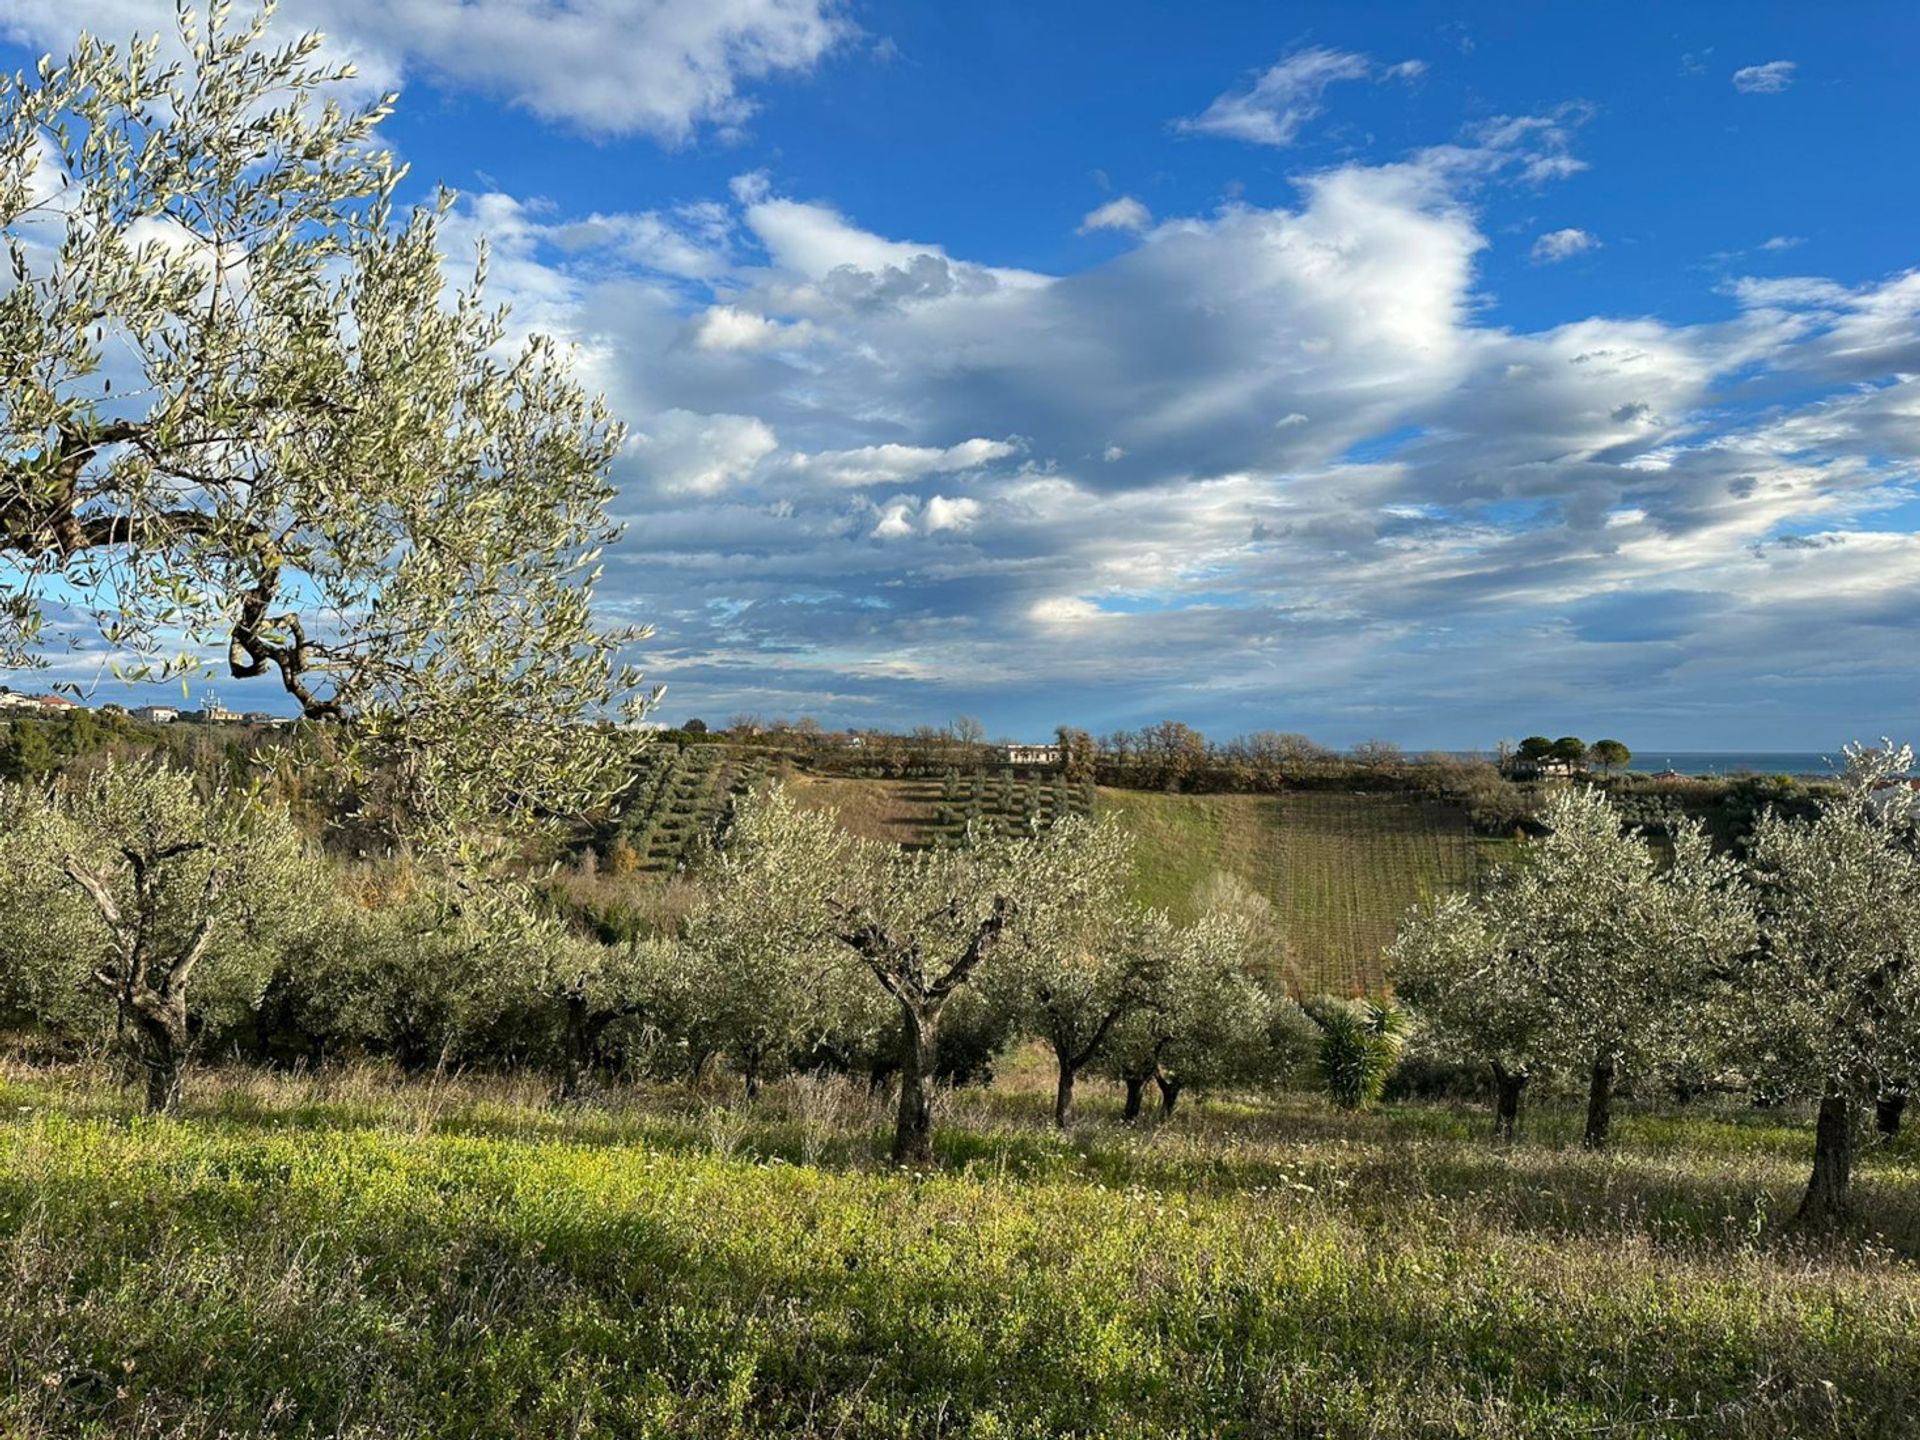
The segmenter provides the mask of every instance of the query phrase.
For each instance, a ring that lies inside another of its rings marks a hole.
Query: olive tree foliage
[[[1156,957],[1141,969],[1147,981],[1140,1004],[1118,1022],[1109,1038],[1104,1067],[1126,1086],[1125,1119],[1138,1119],[1147,1083],[1158,1086],[1162,1115],[1172,1116],[1182,1091],[1253,1077],[1261,1070],[1277,1004],[1250,973],[1258,952],[1253,934],[1242,917],[1229,913],[1208,913],[1186,927],[1175,926],[1164,911],[1146,910],[1133,917],[1130,943]]]
[[[1131,859],[1130,839],[1117,824],[1077,825],[1047,857],[1051,861],[1070,855],[1074,903],[1066,904],[1033,884],[1012,955],[1000,971],[999,984],[1012,990],[1023,1030],[1044,1042],[1055,1057],[1057,1078],[1054,1121],[1063,1128],[1071,1123],[1077,1076],[1102,1055],[1111,1031],[1124,1016],[1144,1003],[1166,954],[1123,896]]]
[[[998,952],[1015,946],[1044,950],[1074,928],[1088,905],[1111,891],[1112,823],[1069,819],[1042,835],[1013,838],[972,836],[966,845],[914,851],[872,842],[858,844],[849,856],[848,873],[832,899],[835,932],[895,1004],[899,1028],[900,1097],[892,1152],[895,1163],[918,1164],[932,1160],[932,1082],[940,1070],[942,1025],[948,1005]]]
[[[1638,834],[1625,830],[1604,792],[1575,787],[1553,795],[1541,818],[1550,833],[1529,845],[1518,863],[1495,872],[1479,897],[1453,896],[1416,909],[1393,951],[1395,987],[1442,1036],[1490,1061],[1496,1077],[1496,1133],[1510,1136],[1521,1090],[1530,1075],[1559,1068],[1582,1075],[1588,1082],[1587,1144],[1603,1146],[1609,1135],[1614,1085],[1621,1072],[1675,1063],[1707,1039],[1699,1010],[1716,977],[1750,943],[1751,918],[1733,861],[1715,855],[1698,825],[1678,829],[1668,864]]]
[[[1490,902],[1508,882],[1503,872],[1495,872],[1483,902],[1466,893],[1454,893],[1425,902],[1413,911],[1388,954],[1395,990],[1443,1046],[1487,1062],[1495,1080],[1495,1135],[1509,1140],[1514,1134],[1522,1092],[1538,1070],[1544,1067],[1552,1018],[1550,998],[1522,952],[1508,942],[1503,916]]]
[[[1920,1072],[1920,860],[1916,860],[1914,794],[1905,783],[1914,761],[1912,749],[1885,742],[1876,749],[1849,747],[1846,795],[1809,823],[1763,815],[1754,835],[1749,861],[1759,919],[1759,938],[1733,982],[1732,1030],[1759,1076],[1776,1090],[1818,1100],[1814,1166],[1799,1215],[1807,1224],[1829,1224],[1849,1213],[1853,1133],[1862,1109]]]
[[[311,898],[321,881],[286,813],[248,793],[223,788],[202,796],[192,777],[151,763],[112,763],[37,796],[9,801],[13,824],[0,846],[6,957],[42,978],[46,990],[89,984],[111,1000],[119,1029],[146,1075],[148,1109],[170,1110],[178,1101],[193,1015],[221,1006],[243,1009],[259,1000],[279,952],[315,916]]]
[[[750,1097],[757,1096],[762,1080],[827,1033],[837,993],[862,982],[853,961],[836,941],[828,901],[845,877],[852,842],[831,811],[803,808],[784,787],[776,786],[742,799],[711,857],[699,869],[705,897],[688,919],[682,948],[696,995],[697,1024],[739,1069]]]
[[[157,37],[118,47],[83,36],[69,59],[0,81],[0,226],[10,268],[0,285],[0,665],[31,666],[49,642],[48,607],[77,595],[132,680],[184,679],[219,654],[233,677],[271,676],[309,718],[347,722],[335,760],[363,773],[382,765],[426,833],[448,834],[476,818],[575,810],[615,781],[622,738],[575,724],[633,696],[639,678],[617,656],[638,633],[600,630],[591,613],[600,552],[618,533],[605,512],[621,429],[573,377],[568,355],[548,339],[511,337],[504,313],[484,304],[485,252],[469,287],[449,292],[440,235],[448,201],[399,215],[394,198],[405,171],[375,141],[394,98],[347,107],[334,94],[351,72],[321,62],[318,35],[271,41],[268,6],[242,25],[214,0],[201,15],[184,3],[177,18],[188,61],[167,63]]]

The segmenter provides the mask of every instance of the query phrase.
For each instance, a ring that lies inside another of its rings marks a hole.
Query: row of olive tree
[[[1910,749],[1852,750],[1846,795],[1806,822],[1763,816],[1743,865],[1713,852],[1698,825],[1676,829],[1667,858],[1625,827],[1603,792],[1573,788],[1552,798],[1543,818],[1549,833],[1473,895],[1452,895],[1417,908],[1393,948],[1395,986],[1443,1042],[1490,1064],[1496,1084],[1496,1133],[1511,1136],[1523,1090],[1538,1075],[1575,1072],[1587,1082],[1586,1144],[1606,1144],[1616,1083],[1625,1075],[1736,1073],[1775,1096],[1800,1095],[1819,1102],[1814,1164],[1800,1216],[1822,1224],[1847,1210],[1855,1116],[1878,1099],[1904,1094],[1920,1056],[1920,873],[1907,775]]]
[[[1151,1082],[1170,1112],[1181,1090],[1246,1074],[1266,1054],[1277,1005],[1251,976],[1258,929],[1225,907],[1184,928],[1123,898],[1131,856],[1116,823],[1065,822],[1046,834],[918,851],[851,838],[830,811],[806,809],[778,787],[744,800],[701,870],[698,904],[669,934],[611,946],[578,934],[531,886],[414,865],[347,883],[263,794],[217,787],[157,764],[112,762],[45,787],[0,791],[0,1010],[73,1035],[112,1027],[145,1080],[150,1109],[174,1107],[188,1053],[277,1031],[305,1037],[312,1055],[372,1050],[414,1065],[529,1059],[554,1063],[565,1095],[577,1094],[616,1039],[643,1037],[693,1071],[724,1054],[754,1096],[767,1076],[793,1066],[827,1066],[900,1082],[896,1155],[910,1161],[929,1155],[934,1081],[977,1073],[1017,1035],[1043,1039],[1058,1061],[1057,1121],[1070,1122],[1077,1079],[1096,1065],[1128,1084],[1130,1117]]]

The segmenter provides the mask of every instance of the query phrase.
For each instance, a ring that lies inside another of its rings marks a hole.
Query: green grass
[[[1473,884],[1490,846],[1474,838],[1462,809],[1406,796],[1304,791],[1278,796],[1230,795],[1183,796],[1102,790],[1101,808],[1121,813],[1138,838],[1137,897],[1189,919],[1202,885],[1219,870],[1235,874],[1276,903],[1288,941],[1292,984],[1305,991],[1377,995],[1385,986],[1382,956],[1412,904],[1428,895]]]
[[[1063,1138],[1045,1128],[1043,1097],[1023,1087],[951,1098],[937,1172],[905,1176],[878,1163],[885,1116],[855,1090],[789,1082],[750,1110],[674,1092],[626,1094],[594,1108],[552,1109],[531,1080],[415,1087],[365,1073],[294,1080],[201,1078],[185,1119],[150,1123],[85,1078],[13,1070],[0,1094],[0,1431],[27,1440],[56,1435],[657,1436],[1786,1436],[1911,1434],[1920,1402],[1920,1167],[1904,1145],[1862,1164],[1867,1225],[1842,1240],[1812,1246],[1784,1232],[1807,1150],[1802,1118],[1735,1110],[1624,1116],[1618,1153],[1596,1158],[1573,1148],[1574,1116],[1543,1112],[1521,1146],[1495,1150],[1477,1113],[1432,1105],[1345,1117],[1308,1098],[1206,1104],[1166,1126],[1131,1133],[1112,1123],[1111,1097],[1093,1096],[1087,1125]]]

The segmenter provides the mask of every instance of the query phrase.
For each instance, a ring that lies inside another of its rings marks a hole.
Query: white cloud
[[[975,438],[947,447],[914,446],[892,443],[792,457],[791,466],[797,472],[822,479],[833,485],[855,487],[883,484],[897,485],[928,476],[976,469],[1016,454],[1019,448],[1014,442]]]
[[[1536,240],[1529,254],[1535,263],[1556,263],[1600,247],[1601,242],[1589,232],[1571,227],[1541,234]]]
[[[597,136],[644,135],[674,146],[688,142],[703,127],[738,128],[755,112],[746,87],[771,75],[808,72],[822,57],[856,33],[836,0],[382,0],[284,0],[275,26],[282,31],[325,29],[335,53],[358,63],[368,92],[397,87],[409,72],[502,98],[539,116]],[[114,41],[156,31],[172,34],[172,17],[150,0],[11,0],[4,33],[25,43],[63,49],[82,28]]]
[[[1102,612],[1096,604],[1078,596],[1060,596],[1041,599],[1031,605],[1028,612],[1031,619],[1045,626],[1075,626],[1100,616]]]
[[[1081,236],[1103,230],[1116,230],[1137,233],[1144,230],[1151,224],[1152,216],[1147,206],[1133,196],[1125,195],[1108,202],[1087,213],[1077,231]]]
[[[1732,83],[1735,89],[1743,93],[1772,94],[1783,92],[1792,84],[1797,66],[1795,61],[1775,60],[1742,68],[1732,74]]]
[[[1259,75],[1248,88],[1221,93],[1200,115],[1175,121],[1176,130],[1214,135],[1280,148],[1293,144],[1302,126],[1322,113],[1324,92],[1333,83],[1371,78],[1414,78],[1424,71],[1423,62],[1409,61],[1380,68],[1366,55],[1317,47],[1291,53]]]
[[[658,489],[671,493],[714,495],[743,483],[759,463],[779,447],[773,430],[756,417],[734,414],[701,414],[673,408],[655,417],[646,428],[629,436],[628,452],[637,458],[639,469]]]
[[[911,536],[914,532],[911,503],[905,502],[896,502],[884,507],[879,521],[870,533],[874,538],[895,539]]]
[[[1765,251],[1774,252],[1783,251],[1796,248],[1805,243],[1804,237],[1779,235],[1771,237],[1762,244],[1761,249]]]
[[[930,534],[946,530],[968,530],[979,520],[982,509],[980,502],[968,497],[950,498],[934,494],[927,502],[925,513],[925,529]]]
[[[716,305],[702,312],[693,323],[694,344],[707,351],[764,351],[806,343],[813,336],[813,327],[804,321],[788,325],[731,305]]]

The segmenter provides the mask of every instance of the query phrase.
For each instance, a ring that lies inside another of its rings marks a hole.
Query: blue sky
[[[494,288],[523,326],[567,335],[633,431],[617,472],[630,532],[609,565],[608,613],[658,626],[644,656],[674,718],[744,712],[896,726],[977,714],[996,735],[1182,718],[1220,735],[1266,727],[1452,748],[1535,731],[1619,734],[1641,749],[1811,748],[1911,729],[1920,672],[1907,657],[1920,597],[1920,276],[1911,111],[1920,11],[1890,4],[1501,7],[970,3],[964,6],[769,0],[285,0],[282,24],[318,26],[402,101],[386,132],[419,181],[462,191],[449,239],[494,246]],[[10,66],[89,27],[107,36],[164,27],[171,0],[0,0]]]

